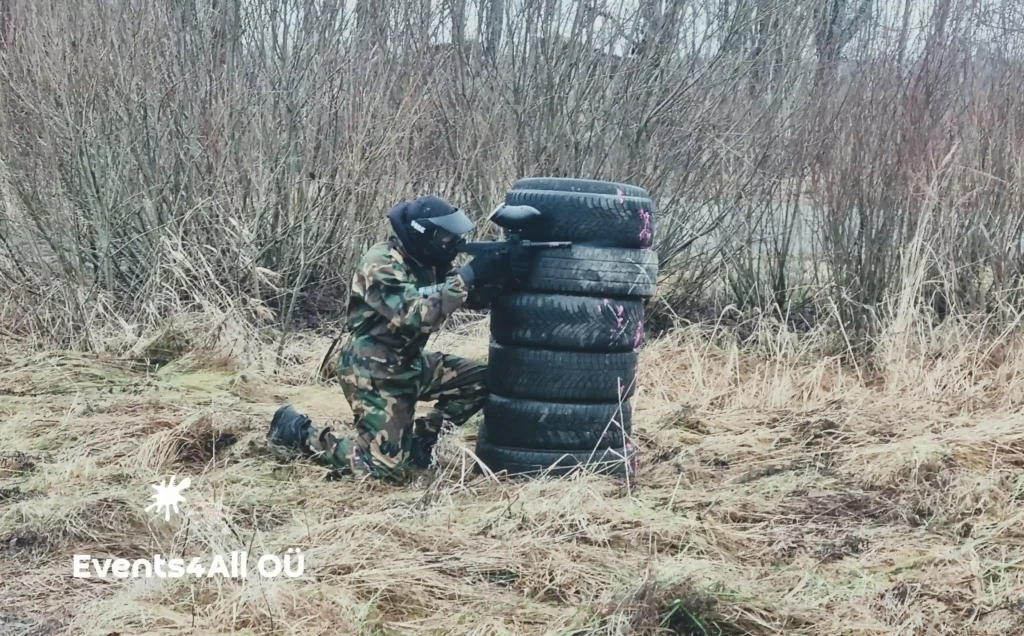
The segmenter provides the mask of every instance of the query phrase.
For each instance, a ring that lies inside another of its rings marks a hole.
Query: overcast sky
[[[935,0],[871,0],[869,14],[885,39],[897,38],[901,29],[904,12],[909,7],[908,51],[911,55],[919,49],[936,4]],[[717,12],[723,0],[676,0],[684,4],[684,31],[690,36],[690,40],[707,42],[708,15],[712,12]],[[626,17],[636,13],[640,0],[597,0],[598,7],[612,15]],[[478,25],[478,6],[492,0],[465,0],[467,10],[466,21],[466,36],[473,38],[477,37]],[[571,29],[574,7],[578,5],[578,0],[553,0],[563,8],[561,24],[556,29],[567,36]],[[503,0],[506,16],[513,15],[522,10],[525,0]],[[446,13],[449,0],[430,0],[436,21]],[[998,7],[1010,2],[1018,1],[1024,5],[1024,0],[976,0],[975,7]],[[450,25],[447,20],[434,32],[438,41],[450,41],[451,34]],[[628,45],[624,40],[611,44],[613,52],[621,54],[626,52]],[[602,28],[607,26],[603,18],[598,18],[595,23],[600,33],[610,33]],[[348,12],[354,12],[357,0],[344,0]],[[862,0],[842,0],[853,7],[861,6]],[[406,0],[418,3],[429,0]],[[801,1],[802,6],[807,7],[810,3]],[[709,42],[713,46],[714,40],[713,36]],[[785,0],[780,0],[780,4],[785,4]]]

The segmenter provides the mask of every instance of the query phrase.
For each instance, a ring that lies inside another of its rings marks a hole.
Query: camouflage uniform
[[[360,260],[352,283],[347,322],[350,338],[338,361],[338,378],[355,416],[356,436],[354,443],[336,437],[329,429],[312,428],[306,439],[307,449],[329,465],[353,469],[361,463],[376,475],[402,481],[408,476],[414,434],[425,447],[431,448],[446,421],[458,427],[482,408],[487,396],[485,364],[450,355],[423,351],[427,340],[455,310],[465,305],[471,294],[464,280],[454,272],[425,267],[407,255],[396,236],[373,246]],[[416,401],[438,400],[427,416],[414,421]]]

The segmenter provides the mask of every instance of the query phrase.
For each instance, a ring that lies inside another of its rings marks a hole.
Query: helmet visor
[[[456,210],[456,212],[443,216],[432,217],[428,220],[435,225],[456,235],[460,235],[472,230],[475,226],[473,222],[460,210]]]

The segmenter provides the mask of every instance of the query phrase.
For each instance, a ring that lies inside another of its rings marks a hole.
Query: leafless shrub
[[[1020,188],[1022,33],[1019,11],[1012,2],[939,0],[922,13],[914,3],[801,0],[665,3],[648,0],[446,0],[442,2],[298,2],[294,0],[81,3],[4,1],[0,14],[0,280],[15,301],[2,308],[5,333],[97,348],[94,322],[151,327],[173,313],[196,310],[236,311],[258,324],[271,318],[287,331],[339,317],[353,260],[388,229],[382,215],[397,200],[433,190],[481,213],[493,207],[514,178],[542,174],[623,180],[647,187],[656,201],[656,243],[665,283],[654,312],[675,318],[717,314],[726,305],[787,315],[808,302],[840,320],[852,339],[877,332],[906,288],[909,250],[917,250],[921,267],[913,302],[939,315],[1019,305],[1021,223]]]

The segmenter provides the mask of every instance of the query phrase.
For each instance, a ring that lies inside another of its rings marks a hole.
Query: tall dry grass
[[[209,349],[150,373],[104,356],[7,348],[0,370],[0,620],[15,633],[389,633],[614,635],[643,634],[999,635],[1021,633],[1022,455],[1019,403],[1024,393],[1020,334],[993,340],[981,323],[958,318],[936,325],[916,317],[881,333],[871,369],[858,370],[826,352],[833,336],[825,325],[800,335],[768,315],[752,328],[753,343],[741,344],[731,330],[709,336],[699,327],[678,329],[642,350],[633,439],[640,451],[640,471],[625,480],[582,474],[559,479],[516,480],[471,474],[472,427],[442,441],[437,474],[406,488],[349,480],[325,482],[325,470],[307,461],[279,461],[263,440],[269,415],[283,398],[298,402],[316,421],[344,420],[348,412],[335,387],[310,384],[326,338],[303,333],[286,347],[289,363],[273,374],[273,360],[248,362],[231,354],[232,329]],[[283,580],[155,579],[147,581],[82,581],[69,577],[72,555],[135,558],[157,554],[206,558],[233,550],[281,554],[291,546],[304,550],[305,575]],[[182,514],[169,522],[146,511],[154,484],[171,473],[193,480]],[[487,351],[486,321],[440,335],[436,348],[475,358]]]
[[[805,0],[663,3],[648,0],[377,2],[266,0],[84,3],[5,0],[0,16],[0,274],[6,296],[0,319],[5,334],[63,346],[102,349],[105,332],[141,337],[182,312],[231,312],[258,328],[275,325],[286,331],[338,320],[354,257],[386,231],[383,213],[400,198],[434,190],[477,213],[491,208],[516,177],[545,174],[625,180],[647,187],[657,201],[656,244],[664,273],[660,296],[651,308],[652,328],[737,311],[771,313],[812,323],[828,315],[853,343],[869,342],[898,311],[911,269],[916,297],[938,317],[1019,306],[1020,269],[1021,15],[1012,1],[935,0],[932,4]]]

